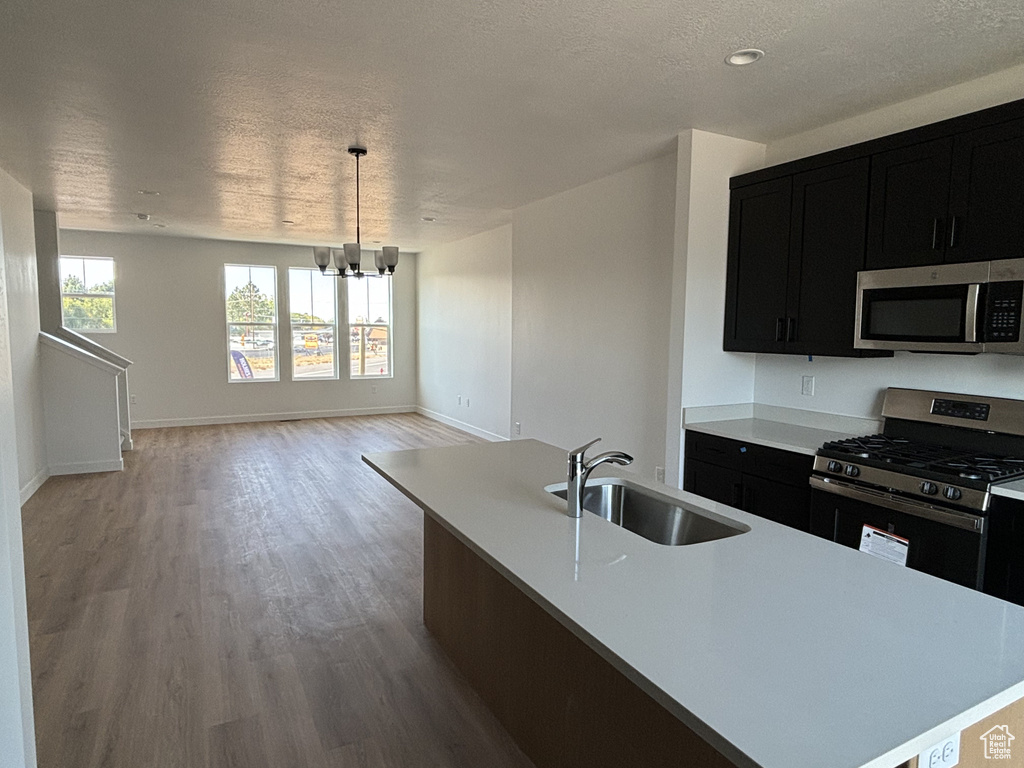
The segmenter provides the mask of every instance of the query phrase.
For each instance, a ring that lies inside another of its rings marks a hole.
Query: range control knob
[[[830,460],[827,465],[827,470],[831,472],[837,473],[841,473],[843,470],[843,466],[841,462],[834,460]]]
[[[854,465],[846,465],[845,470],[845,475],[852,477],[857,477],[860,473],[860,468]]]
[[[947,499],[952,500],[959,500],[962,495],[960,489],[952,486],[947,486],[944,490],[943,494]]]
[[[928,495],[935,495],[938,491],[938,486],[931,482],[926,481],[921,483],[920,488],[921,492]]]

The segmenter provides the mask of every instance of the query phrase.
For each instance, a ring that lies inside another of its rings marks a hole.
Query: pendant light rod
[[[365,155],[367,151],[364,147],[354,146],[350,146],[347,151],[351,154],[355,156],[356,162],[356,198],[357,220],[357,236],[356,240],[357,244],[361,244],[360,225],[360,172],[359,163],[360,157]]]

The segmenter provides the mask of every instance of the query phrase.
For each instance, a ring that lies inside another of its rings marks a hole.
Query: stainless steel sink
[[[690,508],[675,500],[618,478],[603,478],[590,481],[585,488],[582,507],[586,510],[658,544],[678,546],[722,539],[747,532],[751,529],[741,523],[711,513]],[[565,487],[548,490],[560,499],[566,499],[567,493]]]

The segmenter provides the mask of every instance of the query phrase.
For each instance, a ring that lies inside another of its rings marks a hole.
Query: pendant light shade
[[[398,247],[392,246],[385,246],[382,250],[382,257],[384,265],[388,269],[389,273],[393,274],[399,259],[399,251]]]
[[[366,276],[381,277],[393,274],[398,261],[399,250],[396,246],[384,246],[381,252],[375,252],[374,259],[377,274],[361,272],[360,195],[359,159],[368,153],[364,147],[350,146],[347,151],[356,158],[356,241],[352,243],[345,243],[342,248],[331,248],[318,246],[313,248],[314,261],[323,274],[327,274],[327,269],[333,257],[338,277],[362,277]]]
[[[323,273],[330,264],[331,258],[331,249],[327,247],[314,247],[314,262],[320,269]]]

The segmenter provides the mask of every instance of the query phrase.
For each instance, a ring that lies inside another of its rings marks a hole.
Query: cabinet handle
[[[792,342],[796,341],[797,319],[792,317],[787,318],[787,342]]]
[[[776,322],[775,341],[779,342],[783,341],[783,334],[784,330],[785,318],[783,317],[779,317]]]
[[[950,229],[949,247],[954,248],[958,246],[957,238],[958,230],[958,223],[959,217],[953,216],[951,220]]]
[[[938,250],[940,247],[940,225],[942,220],[938,217],[933,220],[932,247],[933,250]]]

